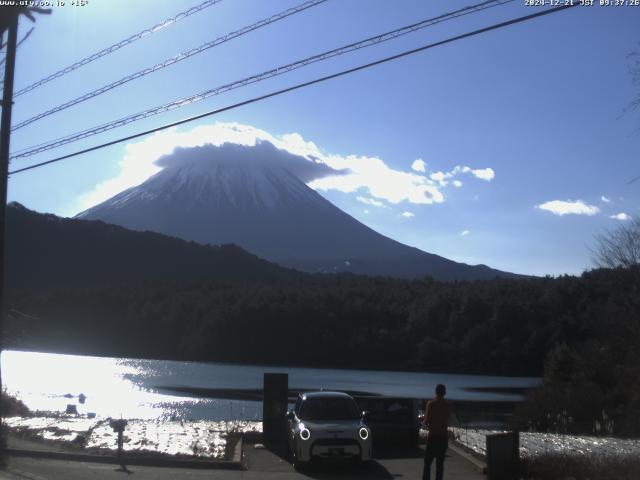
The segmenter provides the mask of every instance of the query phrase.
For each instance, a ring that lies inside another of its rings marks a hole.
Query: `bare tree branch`
[[[636,50],[628,55],[627,58],[630,62],[628,66],[629,74],[631,75],[632,83],[634,86],[638,87],[638,91],[635,97],[624,111],[632,111],[637,109],[640,105],[640,48]]]
[[[598,267],[605,268],[628,267],[640,264],[640,220],[636,218],[620,226],[616,229],[595,236],[596,244],[592,250],[592,261]]]

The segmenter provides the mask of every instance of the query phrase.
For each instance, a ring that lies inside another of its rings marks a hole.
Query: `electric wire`
[[[323,3],[328,0],[310,0],[303,3],[261,20],[255,23],[217,38],[211,41],[174,56],[161,62],[115,81],[41,113],[23,121],[13,126],[12,131],[17,130],[48,116],[64,110],[70,107],[110,91],[133,80],[143,77],[229,41],[308,9]]]
[[[14,98],[31,91],[51,81],[71,72],[104,56],[112,53],[132,43],[169,26],[181,20],[201,11],[222,1],[223,0],[206,0],[200,4],[190,8],[171,17],[164,20],[156,25],[141,31],[119,42],[101,50],[70,65],[21,89],[14,93]]]
[[[447,13],[353,43],[299,60],[295,62],[280,66],[258,74],[217,87],[127,116],[111,122],[104,124],[51,141],[21,150],[13,154],[10,159],[24,158],[98,134],[168,111],[217,95],[290,72],[308,65],[374,45],[382,43],[436,24],[490,8],[513,2],[515,0],[489,0],[448,13]]]
[[[27,40],[34,30],[35,27],[31,27],[30,29],[16,45],[16,49],[18,49],[25,40]],[[0,65],[3,65],[6,60],[6,54],[5,57],[0,60]]]
[[[463,39],[534,19],[574,7],[580,5],[576,3],[559,6],[516,18],[449,38],[390,56],[325,76],[301,83],[233,104],[178,121],[124,137],[45,161],[11,171],[9,175],[15,174],[34,169],[80,155],[170,128],[224,112],[310,86],[386,63],[436,47]]]

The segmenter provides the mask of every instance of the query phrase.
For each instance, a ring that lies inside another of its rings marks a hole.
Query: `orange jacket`
[[[429,434],[447,434],[448,423],[450,412],[450,407],[447,401],[445,401],[443,397],[437,397],[436,399],[428,401],[426,407],[426,411],[423,423],[428,430]]]

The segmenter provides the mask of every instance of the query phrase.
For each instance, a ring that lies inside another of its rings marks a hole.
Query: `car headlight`
[[[361,439],[363,440],[367,440],[369,436],[369,432],[366,428],[362,427],[361,427],[358,432]]]
[[[307,439],[308,441],[311,435],[310,430],[305,427],[304,427],[300,430],[299,434],[301,439],[306,441]]]

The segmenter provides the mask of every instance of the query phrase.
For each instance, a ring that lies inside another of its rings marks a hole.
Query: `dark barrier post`
[[[272,373],[265,373],[263,388],[264,393],[263,402],[263,439],[266,446],[283,445],[286,441],[285,415],[288,403],[288,374]]]
[[[123,471],[128,471],[124,461],[123,439],[123,435],[125,428],[127,424],[127,420],[123,419],[113,420],[113,419],[109,421],[111,427],[118,436],[117,439],[117,453],[120,464]]]
[[[486,436],[486,446],[487,472],[488,480],[517,480],[519,472],[519,432],[507,432],[509,433],[492,434]]]

